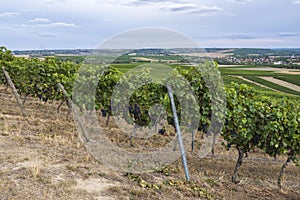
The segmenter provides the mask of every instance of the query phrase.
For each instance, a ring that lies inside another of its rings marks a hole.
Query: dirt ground
[[[294,84],[284,81],[277,79],[273,77],[258,76],[260,77],[259,78],[266,80],[270,82],[272,82],[276,84],[280,85],[293,90],[300,92],[300,86],[298,86]]]
[[[129,174],[125,172],[116,171],[106,166],[92,157],[81,143],[72,118],[67,116],[67,108],[63,107],[60,113],[55,110],[60,102],[43,103],[34,98],[29,98],[24,106],[28,116],[22,116],[10,89],[6,90],[4,86],[0,86],[0,199],[101,199],[105,200],[120,199],[240,199],[290,199],[300,199],[300,169],[291,163],[287,168],[282,190],[276,186],[278,173],[285,158],[280,158],[276,160],[258,152],[252,153],[245,160],[240,170],[239,177],[239,183],[233,184],[230,180],[235,165],[237,153],[233,149],[227,152],[219,142],[216,148],[216,155],[210,155],[205,158],[201,159],[191,152],[187,153],[188,161],[192,182],[188,183],[184,181],[184,173],[179,160],[161,170],[149,173],[137,174]],[[111,124],[103,130],[110,132],[117,131],[115,125]],[[129,144],[129,140],[123,134],[123,143]],[[164,140],[165,135],[158,135],[158,140]],[[199,144],[201,139],[197,138],[196,144]]]
[[[280,91],[269,87],[259,83],[253,81],[246,78],[242,76],[231,75],[234,77],[236,77],[246,81],[257,85],[261,87],[265,87],[264,88],[278,92],[280,92]]]

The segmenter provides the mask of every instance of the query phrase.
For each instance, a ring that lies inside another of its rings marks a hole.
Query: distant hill
[[[206,48],[204,49],[181,49],[184,52],[194,53],[199,52],[218,53],[223,53],[232,55],[236,57],[245,57],[254,55],[261,56],[300,56],[300,48],[281,48],[275,49],[253,48]],[[78,55],[85,56],[93,53],[94,49],[59,49],[55,50],[16,50],[12,52],[16,55],[28,55],[32,57],[55,56],[74,56]],[[166,53],[166,51],[161,49],[143,49],[139,50],[134,50],[130,53],[134,53],[141,54]],[[176,48],[176,52],[180,52],[180,49],[177,49]]]

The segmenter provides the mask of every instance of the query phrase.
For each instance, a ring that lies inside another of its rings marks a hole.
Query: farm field
[[[229,84],[230,80],[240,83],[244,83],[249,85],[255,88],[262,93],[265,93],[270,95],[281,96],[287,96],[292,97],[288,94],[292,94],[298,96],[300,95],[299,87],[300,75],[300,71],[293,69],[287,69],[266,67],[260,66],[262,67],[252,66],[254,67],[247,66],[243,66],[227,67],[223,66],[219,68],[223,78],[225,84]],[[232,78],[233,75],[236,78]]]
[[[260,92],[275,96],[292,96],[288,94],[299,96],[300,95],[299,88],[297,88],[300,84],[300,69],[295,69],[279,68],[267,66],[243,65],[220,65],[219,68],[222,74],[225,84],[230,84],[229,80],[233,80],[233,78],[227,76],[229,75],[234,76],[241,76],[239,77],[235,77],[235,81],[237,81],[240,83],[244,83],[256,88]],[[123,73],[125,73],[131,69],[137,66],[143,65],[143,61],[152,61],[156,63],[159,61],[180,61],[181,57],[179,56],[144,56],[142,57],[122,56],[116,60],[118,61],[111,66],[113,66]],[[78,56],[63,56],[61,55],[57,57],[60,60],[68,60],[73,61],[78,63]],[[243,54],[243,50],[236,50],[230,49],[226,51],[219,50],[219,54],[223,56],[228,56],[226,52],[237,52]],[[263,76],[273,77],[275,78],[289,83],[284,85],[283,83],[275,80],[272,81],[261,78]],[[176,64],[160,63],[169,66],[173,68],[177,67],[184,68],[188,68],[179,63]],[[204,53],[209,57],[215,54],[209,51],[208,53]],[[84,56],[80,56],[80,62],[84,61]],[[186,55],[189,56],[193,56],[193,53]],[[296,85],[296,87],[289,85],[291,84]],[[139,62],[132,62],[137,61]]]
[[[111,169],[92,158],[81,144],[72,118],[67,119],[67,108],[63,107],[61,113],[56,113],[56,108],[59,102],[43,103],[37,99],[29,98],[24,106],[29,116],[23,117],[17,106],[11,90],[1,85],[0,90],[0,102],[1,106],[0,117],[0,123],[3,128],[0,134],[0,173],[1,177],[0,188],[0,199],[34,199],[38,197],[42,199],[173,199],[280,199],[298,199],[300,188],[300,169],[293,164],[288,165],[282,189],[278,189],[276,185],[277,179],[282,164],[286,158],[280,157],[275,160],[258,151],[246,157],[239,173],[239,182],[235,185],[230,179],[236,161],[237,153],[233,150],[227,151],[221,144],[222,138],[217,145],[215,156],[210,155],[202,159],[188,151],[188,162],[193,184],[184,182],[184,175],[180,159],[161,171],[144,174],[126,174]],[[111,121],[104,130],[111,134],[120,133]],[[121,134],[122,145],[129,146],[129,137]],[[162,141],[167,136],[157,135],[158,141]],[[196,143],[201,145],[201,138],[197,137]],[[100,120],[104,125],[105,118]],[[148,183],[146,187],[143,182]]]
[[[280,97],[285,96],[289,98],[298,98],[300,92],[298,86],[300,86],[300,70],[294,69],[276,68],[272,67],[256,66],[243,66],[239,65],[235,66],[230,66],[223,65],[219,67],[221,73],[223,81],[225,85],[229,85],[232,81],[241,84],[246,84],[255,88],[259,92],[263,94]],[[123,73],[125,73],[139,65],[143,65],[143,63],[133,63],[129,64],[114,64],[113,66]],[[288,83],[284,86],[282,82],[270,81],[266,80],[260,77],[273,77]],[[166,65],[174,68],[178,67],[183,68],[188,68],[188,66],[172,65]]]

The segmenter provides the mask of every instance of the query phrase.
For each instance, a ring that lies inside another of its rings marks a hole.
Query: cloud
[[[104,18],[103,21],[108,22],[110,22],[114,20],[111,18]]]
[[[134,0],[130,2],[126,1],[126,3],[124,4],[137,6],[153,4],[170,3],[187,3],[187,1],[183,0]],[[118,0],[117,2],[119,2]]]
[[[128,4],[136,5],[149,4],[156,3],[160,3],[165,1],[161,0],[163,1],[157,0],[135,0],[131,2]]]
[[[283,32],[278,34],[280,35],[278,36],[283,37],[293,37],[300,36],[300,33],[288,32]]]
[[[37,12],[40,10],[38,8],[34,8],[30,7],[32,8],[23,8],[18,11],[25,13],[28,12],[26,13],[31,12]]]
[[[294,4],[300,4],[300,0],[295,0],[291,2]]]
[[[207,15],[215,14],[220,11],[223,11],[223,9],[219,7],[215,6],[208,7],[206,6],[198,6],[197,8],[187,11],[188,14],[192,14]]]
[[[5,13],[0,13],[0,18],[3,17],[14,18],[21,13],[15,12],[3,12]]]
[[[126,1],[118,0],[120,1],[115,0],[111,0],[108,2],[113,3],[128,5],[137,6],[156,4],[169,3],[187,3],[190,1],[184,0],[130,0],[132,1],[124,0]]]
[[[57,22],[53,23],[43,24],[37,24],[38,26],[43,27],[51,27],[58,28],[56,27],[63,28],[78,28],[78,25],[77,25],[73,23]]]
[[[71,28],[75,28],[79,27],[79,26],[73,23],[59,22],[52,22],[47,18],[35,18],[27,22],[33,23],[28,25],[24,24],[23,24],[18,27],[52,27]]]
[[[243,48],[261,48],[278,47],[283,45],[284,44],[285,44],[284,40],[282,40],[274,38],[263,38],[243,39],[226,39],[220,38],[222,39],[215,39],[207,40],[200,42],[201,46],[210,47],[225,47],[232,48],[236,47]]]
[[[136,0],[136,2],[139,2],[152,3],[150,2],[155,3],[168,2],[172,2],[172,0]],[[183,2],[178,0],[177,0],[173,0],[173,2]]]
[[[180,12],[186,14],[194,14],[205,15],[214,14],[218,12],[224,10],[216,6],[212,6],[210,7],[206,6],[202,6],[194,4],[183,4],[179,3],[175,4],[168,3],[166,4],[161,6],[160,9],[167,11],[174,12]]]
[[[29,20],[29,22],[34,23],[48,23],[51,21],[47,18],[35,18],[31,20]]]
[[[233,2],[242,3],[251,2],[253,0],[228,0],[229,2]]]
[[[162,10],[173,11],[182,11],[193,10],[197,8],[197,5],[193,4],[167,4],[163,5],[160,7]]]
[[[47,2],[48,4],[59,3],[63,3],[67,1],[65,0],[48,0]]]
[[[56,35],[48,34],[41,34],[38,36],[42,37],[49,38],[58,37]]]
[[[179,12],[183,14],[189,14],[208,15],[215,14],[220,11],[223,11],[223,9],[219,7],[215,6],[206,6],[200,5],[199,6],[198,1],[191,1],[193,2],[186,0],[125,0],[118,0],[120,1],[114,0],[105,0],[110,3],[115,4],[126,6],[154,6],[159,7],[159,9],[163,11],[174,12]]]
[[[14,27],[21,28],[34,28],[38,27],[45,28],[78,28],[79,26],[73,23],[58,22],[55,22],[51,23],[42,23],[32,24],[28,24],[14,25]]]
[[[234,39],[232,40],[241,39],[245,40],[250,39],[256,39],[259,37],[252,35],[254,34],[246,33],[235,33],[237,34],[226,35],[221,38],[228,39]]]

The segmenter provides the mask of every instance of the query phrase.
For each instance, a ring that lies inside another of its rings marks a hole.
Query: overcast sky
[[[50,49],[73,48],[92,48],[107,39],[121,32],[143,27],[158,27],[176,30],[190,37],[199,43],[200,47],[265,47],[269,48],[294,47],[300,47],[300,0],[0,0],[0,45],[13,50],[20,49]]]

